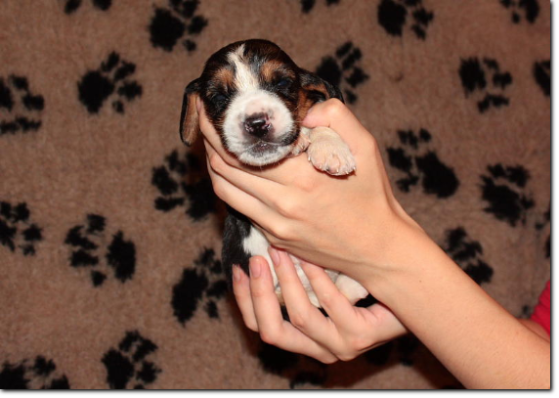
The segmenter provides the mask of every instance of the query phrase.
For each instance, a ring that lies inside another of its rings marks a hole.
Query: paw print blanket
[[[542,0],[276,0],[247,2],[239,0],[25,0],[0,2],[0,388],[7,389],[429,389],[462,388],[414,336],[408,335],[371,351],[350,362],[325,365],[262,343],[259,336],[247,330],[228,290],[221,264],[221,238],[224,206],[213,193],[202,148],[184,148],[177,133],[184,85],[199,75],[208,56],[230,42],[261,37],[278,43],[298,64],[340,87],[350,108],[377,139],[395,194],[402,205],[471,278],[517,317],[529,317],[550,274],[550,31],[550,3]]]

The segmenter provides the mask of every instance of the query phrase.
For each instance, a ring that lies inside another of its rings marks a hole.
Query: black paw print
[[[44,99],[42,95],[35,95],[30,91],[28,78],[12,75],[7,78],[0,76],[0,136],[7,134],[14,134],[18,132],[22,132],[37,131],[41,126],[41,120],[35,118],[44,108]]]
[[[388,34],[395,36],[402,36],[404,26],[406,26],[408,14],[410,11],[413,19],[411,29],[419,39],[425,40],[426,36],[426,31],[429,25],[434,20],[434,13],[425,9],[422,0],[382,0],[378,7],[378,23],[384,28]]]
[[[357,101],[358,97],[354,90],[358,86],[364,83],[370,77],[357,64],[362,57],[362,53],[360,49],[354,46],[352,42],[347,42],[338,48],[334,56],[327,56],[322,59],[321,63],[317,68],[315,72],[316,74],[333,85],[340,88],[343,92],[346,100],[350,105]]]
[[[484,113],[491,107],[500,107],[509,105],[509,99],[503,95],[505,88],[514,82],[510,72],[501,72],[497,61],[490,58],[485,58],[481,61],[477,58],[469,58],[467,59],[462,59],[459,73],[466,97],[475,93],[480,92],[485,95],[477,103],[478,109],[480,113]],[[491,75],[489,83],[486,78],[486,73]],[[488,92],[492,89],[497,91],[492,92]]]
[[[65,14],[71,14],[81,7],[83,0],[63,0],[65,4],[64,9]],[[106,11],[110,8],[112,4],[112,0],[90,0],[94,7],[102,11]]]
[[[215,250],[205,248],[194,262],[194,267],[184,269],[181,280],[173,287],[173,292],[171,305],[175,316],[179,322],[183,325],[192,318],[200,304],[203,304],[205,310],[209,317],[214,318],[219,318],[219,314],[217,305],[217,301],[225,296],[228,290],[227,283],[223,273],[221,261],[215,258]]]
[[[0,204],[0,244],[15,252],[16,248],[21,250],[24,255],[35,255],[36,251],[35,244],[43,239],[42,233],[42,229],[30,221],[30,211],[25,203],[20,203],[14,206],[7,202],[2,201]]]
[[[368,363],[381,367],[387,365],[393,361],[397,361],[401,364],[408,367],[414,365],[414,354],[421,345],[418,339],[413,336],[405,336],[387,343],[380,346],[363,354],[364,357]]]
[[[168,212],[179,206],[186,206],[186,214],[196,221],[204,219],[207,215],[216,211],[216,203],[217,198],[214,193],[210,178],[208,176],[205,167],[205,163],[202,163],[197,156],[190,152],[185,153],[181,158],[176,150],[165,157],[165,164],[152,169],[152,184],[156,187],[159,192],[159,196],[155,199],[155,209],[165,212]]]
[[[533,69],[533,75],[536,82],[542,90],[545,95],[549,97],[551,89],[551,65],[550,60],[545,60],[547,61],[535,62]]]
[[[52,360],[48,360],[42,356],[38,356],[33,360],[26,359],[18,363],[14,364],[7,362],[3,363],[0,373],[0,388],[8,390],[9,389],[69,389],[70,387],[67,376],[56,371],[56,365]]]
[[[328,375],[327,371],[328,367],[320,362],[311,359],[302,355],[293,353],[260,341],[260,344],[257,355],[261,366],[264,371],[270,373],[280,376],[288,380],[290,389],[299,389],[309,385],[324,387],[327,382]]]
[[[548,209],[543,215],[543,221],[536,223],[535,227],[537,231],[541,231],[545,229],[547,233],[548,237],[547,238],[544,246],[545,254],[547,258],[551,258],[551,228],[550,224],[551,218],[551,209],[550,204]]]
[[[480,284],[490,282],[493,275],[493,269],[484,261],[480,258],[483,253],[483,249],[480,243],[469,238],[464,228],[460,227],[446,231],[446,240],[443,249],[476,283]]]
[[[166,51],[172,51],[176,43],[181,39],[183,47],[189,52],[194,51],[197,47],[196,43],[192,40],[193,36],[199,35],[208,24],[208,20],[200,15],[195,15],[200,2],[199,0],[168,0],[168,8],[155,7],[155,14],[152,18],[149,27],[151,44],[155,47],[159,47]]]
[[[128,331],[116,350],[112,348],[103,356],[102,361],[106,368],[107,372],[107,383],[111,389],[124,389],[128,388],[139,389],[144,389],[147,385],[152,383],[157,379],[158,375],[162,370],[153,363],[155,362],[145,359],[157,351],[158,346],[148,339],[142,337],[138,331]]]
[[[530,197],[522,192],[525,187],[530,177],[528,172],[523,166],[504,166],[500,164],[486,167],[490,175],[484,175],[480,176],[483,183],[481,186],[483,200],[489,203],[488,207],[484,208],[484,211],[492,214],[499,220],[507,222],[514,227],[519,222],[525,224],[527,211],[535,206],[535,201]]]
[[[415,186],[421,181],[424,192],[428,194],[433,194],[440,198],[446,198],[452,196],[456,191],[459,185],[459,181],[456,176],[453,169],[447,166],[440,161],[435,151],[428,149],[420,154],[419,147],[426,147],[431,140],[431,135],[426,129],[421,129],[417,135],[412,131],[398,131],[398,136],[401,143],[405,147],[388,147],[387,150],[389,162],[391,166],[406,173],[407,176],[396,181],[398,188],[404,192],[409,192],[411,186]]]
[[[69,230],[66,237],[65,244],[69,245],[72,249],[70,257],[70,266],[77,268],[91,268],[90,274],[93,286],[97,287],[103,284],[107,277],[108,270],[112,269],[115,278],[123,283],[132,278],[135,271],[136,263],[136,249],[134,243],[124,239],[124,234],[120,230],[112,236],[110,243],[107,241],[107,237],[105,232],[106,226],[106,220],[103,216],[92,214],[88,214],[85,224],[75,226]],[[103,257],[101,250],[105,253]]]
[[[115,98],[112,102],[113,109],[120,114],[124,113],[124,101],[129,102],[142,95],[142,87],[135,81],[129,79],[136,72],[136,65],[121,59],[120,55],[113,51],[102,64],[98,70],[87,72],[78,84],[78,89],[79,99],[90,113],[98,113],[104,103],[111,95],[116,94]]]
[[[309,13],[314,8],[316,4],[316,0],[299,0],[301,5],[302,12],[305,13]],[[334,4],[339,4],[340,0],[325,0],[326,6],[330,6]]]
[[[530,23],[534,23],[538,16],[540,11],[538,0],[500,0],[501,5],[510,10],[512,22],[516,24],[520,23],[522,19],[522,13],[525,19]]]

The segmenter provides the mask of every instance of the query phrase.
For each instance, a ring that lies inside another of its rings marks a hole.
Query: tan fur
[[[187,143],[188,145],[192,145],[196,140],[199,132],[199,120],[198,113],[196,105],[199,97],[197,93],[193,93],[188,96],[188,106],[185,118],[183,119],[181,128],[183,141]]]

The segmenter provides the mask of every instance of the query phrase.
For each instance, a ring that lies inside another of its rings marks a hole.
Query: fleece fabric
[[[0,1],[0,388],[145,389],[420,389],[461,388],[459,384],[414,336],[408,335],[369,352],[352,361],[326,365],[264,344],[258,335],[247,330],[227,286],[220,262],[224,205],[214,196],[201,148],[185,148],[178,133],[183,88],[199,75],[207,58],[225,44],[253,37],[274,40],[299,64],[340,87],[350,108],[378,141],[398,201],[462,269],[515,316],[529,317],[550,275],[550,3],[542,0],[266,0],[67,0],[45,1]]]

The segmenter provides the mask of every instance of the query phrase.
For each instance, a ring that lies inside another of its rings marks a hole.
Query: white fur
[[[273,127],[273,140],[279,142],[285,136],[291,133],[294,126],[294,121],[291,113],[282,101],[274,94],[260,88],[258,77],[254,75],[249,66],[243,58],[244,44],[229,55],[230,60],[234,63],[236,72],[234,81],[237,91],[228,108],[223,126],[227,148],[238,157],[241,162],[255,166],[261,166],[274,163],[287,156],[292,150],[292,145],[278,145],[276,150],[257,155],[251,153],[250,146],[251,141],[244,131],[244,123],[247,117],[257,113],[265,113]]]
[[[237,89],[241,92],[245,92],[257,90],[259,87],[258,78],[254,75],[250,69],[250,67],[246,61],[244,61],[243,56],[245,46],[242,44],[233,52],[228,55],[229,60],[234,64],[236,70],[235,75],[235,82]]]
[[[284,302],[276,273],[273,264],[268,252],[268,249],[270,245],[262,233],[256,227],[251,227],[249,235],[243,241],[243,249],[252,256],[258,255],[265,257],[269,265],[272,276],[276,294],[282,303]],[[357,282],[351,278],[335,271],[327,270],[325,271],[338,288],[342,294],[344,294],[352,304],[367,296],[368,292]],[[301,267],[300,261],[297,257],[290,255],[295,267],[298,276],[312,304],[317,307],[321,306],[317,297],[307,277]]]
[[[281,99],[273,93],[263,90],[260,86],[259,77],[254,74],[243,55],[244,44],[228,55],[229,59],[235,66],[234,83],[237,91],[228,108],[224,121],[223,129],[226,146],[242,162],[249,165],[260,166],[275,163],[292,153],[297,154],[308,149],[309,159],[315,167],[335,175],[343,175],[351,173],[355,168],[355,162],[349,149],[345,143],[333,130],[323,127],[312,129],[302,128],[301,134],[305,137],[296,144],[288,145],[273,144],[281,141],[283,137],[291,133],[294,126],[293,116]],[[274,136],[270,145],[276,145],[275,150],[259,154],[251,153],[250,146],[254,140],[248,137],[244,131],[244,123],[247,118],[258,113],[264,113],[272,125]],[[259,255],[265,257],[270,267],[276,294],[283,304],[284,301],[273,264],[268,252],[270,244],[258,229],[251,227],[249,235],[243,240],[243,249],[252,256]],[[342,293],[349,299],[352,304],[367,296],[367,291],[356,281],[335,271],[326,270],[326,272]],[[313,305],[320,308],[320,303],[300,265],[300,260],[291,255],[298,275]]]

